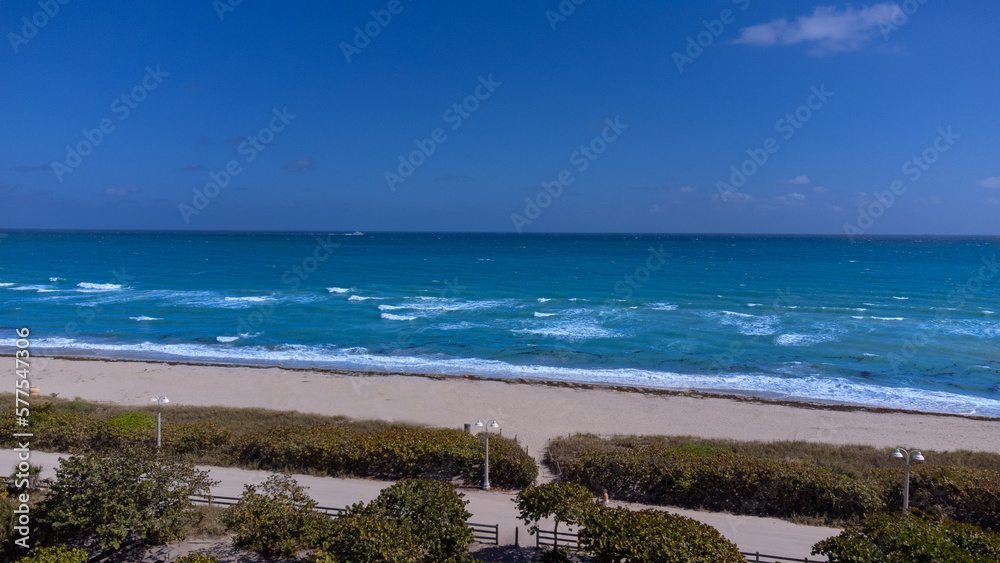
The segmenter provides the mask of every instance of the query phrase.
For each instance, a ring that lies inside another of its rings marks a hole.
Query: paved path
[[[821,540],[837,534],[839,530],[831,528],[796,525],[782,520],[669,508],[670,512],[687,516],[711,525],[746,552],[757,552],[788,557],[801,558],[810,556],[811,546]],[[518,520],[512,493],[471,489],[462,489],[474,522],[499,525],[501,544],[514,544],[515,528],[519,528],[520,545],[533,544],[533,538],[528,536],[526,527]],[[375,498],[381,489],[393,483],[384,481],[294,475],[297,481],[308,488],[308,494],[322,506],[340,508],[360,501],[367,502]],[[245,484],[259,484],[266,480],[269,472],[223,467],[199,467],[210,472],[212,478],[221,482],[211,490],[213,495],[239,497]],[[42,477],[54,477],[59,457],[67,454],[32,452],[31,463],[43,466]],[[9,474],[17,459],[17,454],[10,450],[0,450],[0,473]],[[638,504],[612,503],[633,508],[646,508]],[[553,528],[549,522],[546,528]]]

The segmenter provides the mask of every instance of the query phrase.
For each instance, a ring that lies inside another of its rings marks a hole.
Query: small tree
[[[190,496],[207,494],[214,482],[209,479],[207,472],[196,470],[191,464],[169,460],[147,450],[133,450],[102,454],[92,454],[61,459],[56,478],[38,509],[40,529],[48,540],[88,542],[95,539],[103,547],[118,549],[127,541],[157,544],[180,538],[190,516]]]
[[[519,518],[527,525],[532,533],[538,533],[538,521],[551,516],[555,521],[556,532],[560,522],[575,526],[598,509],[591,492],[585,487],[574,483],[557,482],[528,487],[519,492],[514,500],[519,511]]]
[[[366,511],[381,518],[394,521],[400,526],[409,530],[427,553],[425,560],[429,563],[458,563],[472,560],[467,547],[475,540],[465,521],[472,516],[465,508],[468,501],[463,500],[464,495],[457,492],[453,486],[447,483],[431,480],[404,480],[382,490],[376,499],[369,504]]]
[[[958,523],[944,518],[938,519],[917,512],[909,515],[896,513],[876,515],[868,519],[861,528],[849,527],[839,535],[817,543],[811,552],[816,555],[826,555],[832,563],[888,563],[897,561],[967,563],[994,563],[1000,560],[1000,535],[982,529],[971,525]]]
[[[271,475],[262,486],[263,492],[259,493],[256,486],[247,485],[239,502],[224,511],[220,520],[227,530],[236,533],[233,542],[235,547],[270,555],[292,556],[297,550],[312,548],[320,534],[329,527],[329,518],[315,511],[316,502],[306,495],[305,488],[289,475]]]
[[[411,532],[409,527],[402,525],[399,521],[383,517],[367,511],[360,503],[352,508],[348,514],[335,519],[325,535],[319,542],[318,547],[307,560],[311,563],[422,563],[427,560],[419,541]]]
[[[579,539],[581,548],[594,554],[597,563],[617,563],[623,560],[633,563],[746,563],[737,546],[722,536],[715,528],[689,518],[655,510],[631,511],[625,508],[599,508],[584,519]]]

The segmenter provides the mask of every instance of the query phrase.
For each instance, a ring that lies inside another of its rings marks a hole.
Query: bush
[[[519,518],[527,525],[532,533],[536,533],[538,529],[538,523],[542,518],[552,517],[555,521],[556,531],[560,522],[572,525],[576,525],[596,511],[597,507],[592,494],[586,487],[572,483],[558,482],[529,487],[519,492],[515,500],[519,513]]]
[[[189,464],[169,460],[145,450],[75,456],[60,461],[56,479],[38,508],[40,534],[50,540],[87,541],[91,539],[98,541],[102,547],[120,548],[123,543],[130,540],[153,544],[179,539],[190,517],[190,495],[206,495],[213,483],[206,472],[197,470]]]
[[[633,563],[746,563],[736,545],[723,537],[715,528],[688,518],[654,510],[634,512],[624,508],[607,508],[601,507],[585,518],[579,538],[581,548],[594,554],[598,563],[617,563],[623,560]]]
[[[956,521],[1000,532],[1000,474],[995,472],[965,468],[916,465],[911,467],[910,500],[911,507],[933,515],[946,517]],[[904,469],[874,471],[873,476],[887,507],[902,507]]]
[[[832,563],[883,563],[902,562],[995,563],[1000,560],[1000,536],[973,526],[918,513],[913,515],[893,514],[880,514],[869,518],[862,528],[849,527],[838,536],[821,541],[814,546],[812,554],[827,556]]]
[[[393,428],[372,432],[361,432],[344,426],[284,426],[243,436],[233,444],[231,456],[236,463],[266,469],[284,471],[317,471],[335,476],[346,475],[386,479],[425,478],[449,481],[458,478],[471,485],[481,481],[484,452],[481,440],[462,431],[449,429]],[[531,484],[537,476],[537,468],[533,459],[510,440],[494,436],[490,442],[490,478],[499,488],[520,488]]]
[[[400,524],[399,521],[387,519],[374,514],[365,513],[362,507],[357,505],[358,510],[336,519],[328,532],[321,541],[320,548],[315,550],[307,560],[311,563],[422,563],[426,561],[423,550],[409,528]]]
[[[305,494],[305,489],[288,475],[272,475],[262,486],[263,492],[259,493],[254,485],[246,486],[239,502],[223,511],[220,521],[227,529],[235,534],[233,541],[235,547],[270,555],[292,556],[299,550],[315,547],[318,535],[329,526],[329,518],[315,511],[316,502]]]
[[[212,556],[198,552],[179,557],[174,563],[218,563],[218,559],[216,556]]]
[[[465,522],[472,516],[465,508],[468,501],[463,500],[463,494],[458,493],[452,485],[434,480],[404,480],[382,490],[376,499],[365,508],[365,512],[385,520],[393,521],[412,535],[426,554],[423,560],[427,563],[455,563],[471,561],[467,547],[474,541],[473,534]]]
[[[62,546],[57,547],[41,547],[36,549],[27,557],[20,559],[18,563],[86,563],[88,560],[88,555],[85,550],[77,548],[71,550]]]
[[[189,423],[175,423],[165,426],[162,431],[163,447],[172,453],[183,454],[204,455],[219,449],[229,444],[231,440],[231,431],[212,422]]]
[[[883,504],[876,491],[868,484],[820,467],[754,458],[721,450],[670,448],[655,445],[607,451],[583,451],[576,459],[560,461],[564,479],[587,486],[592,492],[607,489],[614,498],[637,502],[764,516],[814,516],[850,520],[882,508]]]
[[[106,422],[109,428],[113,431],[119,434],[129,434],[145,430],[155,429],[156,425],[156,418],[152,415],[141,413],[128,413],[109,418]]]

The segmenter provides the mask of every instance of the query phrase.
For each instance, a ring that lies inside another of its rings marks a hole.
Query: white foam
[[[756,303],[747,303],[747,306],[750,307],[754,307],[763,306],[762,304]]]
[[[536,302],[543,303],[547,302],[551,300],[550,298],[538,298]]]
[[[331,293],[335,293],[340,294],[347,293],[352,290],[349,288],[331,287],[327,287],[329,288],[325,288]]]
[[[258,332],[254,332],[252,333],[239,333],[239,338],[244,339],[248,339],[253,338],[260,335],[262,333]]]
[[[228,343],[233,342],[239,339],[239,337],[237,336],[218,336],[217,335],[216,340],[221,343]]]
[[[893,296],[893,299],[902,300],[907,300],[910,298],[908,297]]]
[[[358,301],[377,300],[381,300],[385,298],[380,297],[373,297],[365,296],[351,295],[348,299],[348,301]]]
[[[872,319],[886,321],[901,321],[905,319],[902,317],[871,317]]]
[[[64,338],[36,339],[32,344],[35,349],[81,350],[117,357],[157,358],[166,356],[196,361],[223,361],[261,363],[267,365],[289,362],[357,369],[421,373],[470,374],[501,378],[523,378],[688,390],[697,390],[770,396],[798,400],[810,400],[949,413],[1000,417],[1000,400],[906,387],[887,387],[833,377],[790,377],[759,373],[690,374],[631,369],[581,369],[533,365],[519,365],[493,360],[368,354],[322,346],[288,345],[277,347],[249,346],[225,346],[201,344],[156,344],[149,342],[126,344],[87,342]],[[0,344],[13,347],[13,339],[5,339]]]
[[[982,312],[985,314],[995,314],[994,311],[986,309],[982,309]]]
[[[664,303],[655,303],[651,305],[650,304],[649,309],[653,310],[668,311],[674,311],[678,309],[678,306],[674,304]]]
[[[862,320],[866,317],[862,316],[851,316],[851,318],[859,320]]]
[[[15,285],[15,283],[7,282],[2,282],[4,283],[0,283],[0,287],[10,287]]]
[[[109,291],[122,289],[123,286],[119,284],[105,283],[96,283],[82,282],[77,284],[77,287],[83,289],[99,290],[104,291]]]
[[[147,316],[137,316],[135,317],[128,317],[132,320],[139,321],[149,321],[164,320],[161,318],[159,318]]]
[[[404,310],[419,311],[432,314],[436,314],[457,311],[475,310],[504,307],[509,307],[517,303],[513,299],[501,300],[463,301],[448,298],[428,297],[420,297],[420,302],[414,303],[404,303],[396,305],[380,305],[379,309],[384,311],[389,310]]]
[[[548,313],[534,312],[534,317],[538,318],[542,318],[556,316],[556,314],[554,313]]]
[[[811,334],[790,333],[780,335],[775,338],[775,344],[782,346],[806,346],[831,340],[835,338],[835,335],[825,334]]]
[[[410,315],[398,315],[387,313],[381,313],[381,318],[386,320],[409,321],[415,320],[419,317]]]
[[[779,321],[778,316],[759,316],[743,313],[724,310],[719,312],[704,313],[701,315],[716,318],[720,325],[729,326],[735,326],[740,334],[756,336],[764,336],[773,334],[777,332],[776,326]]]
[[[539,326],[532,326],[511,331],[516,334],[527,334],[576,341],[592,339],[613,338],[621,336],[620,333],[610,330],[586,319],[558,320]]]
[[[261,302],[274,301],[275,299],[274,297],[266,296],[247,296],[245,297],[225,297],[223,301],[230,302],[238,302],[257,303]]]
[[[52,286],[40,285],[23,285],[21,286],[11,287],[10,289],[14,290],[23,291],[32,291],[41,292],[44,290],[52,290]]]
[[[51,282],[56,283],[59,281],[65,281],[66,278],[54,277],[50,277],[49,280]]]

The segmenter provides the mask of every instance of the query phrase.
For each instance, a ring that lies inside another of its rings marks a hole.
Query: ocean
[[[437,374],[469,374],[702,391],[1000,417],[1000,277],[997,238],[879,238],[669,235],[584,235],[578,234],[46,232],[12,231],[0,239],[0,352],[12,353],[16,328],[29,327],[33,354],[348,369]]]

